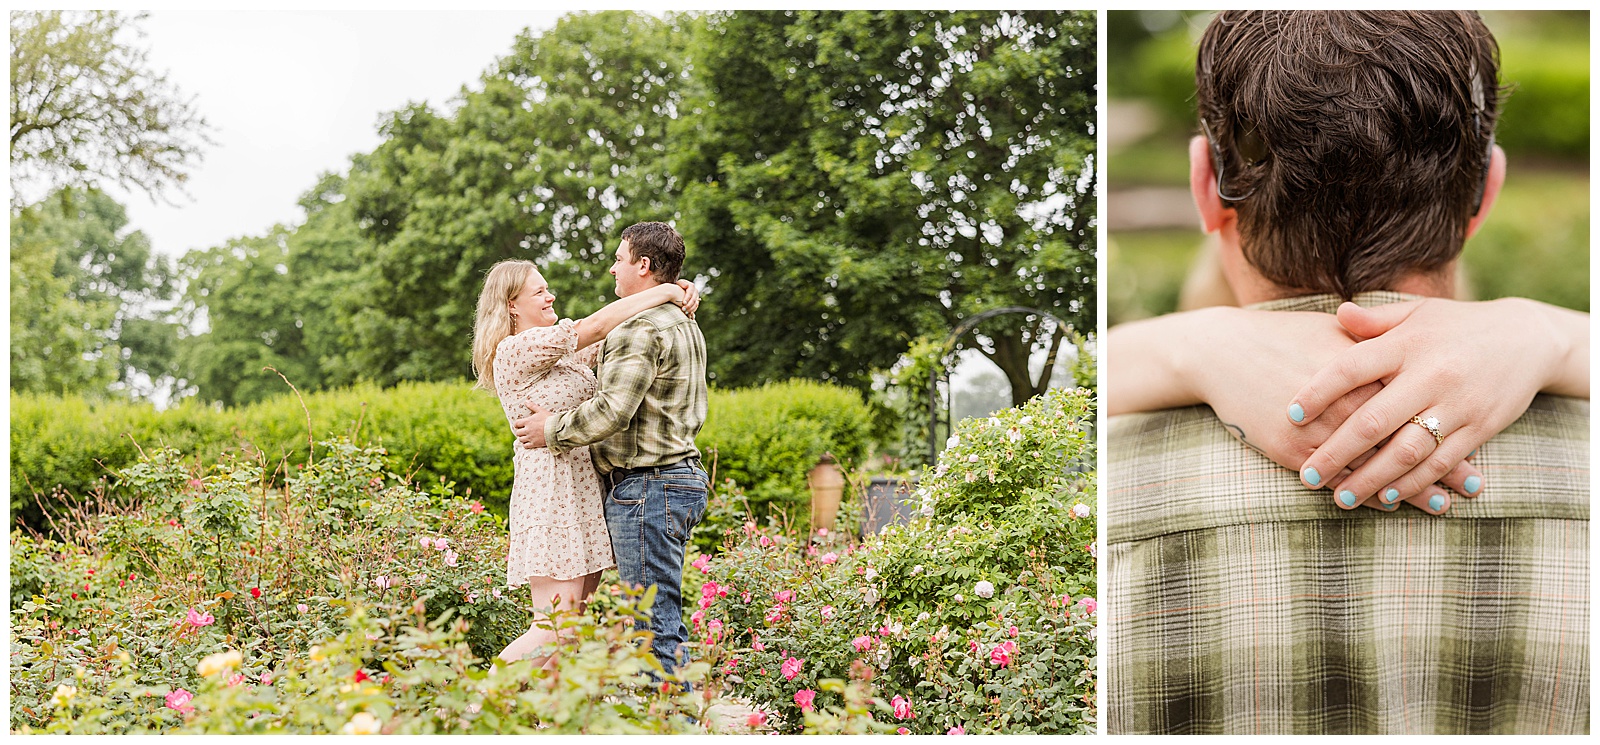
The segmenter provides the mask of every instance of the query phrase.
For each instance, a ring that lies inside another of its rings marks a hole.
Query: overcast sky
[[[185,95],[195,95],[197,108],[214,128],[215,145],[205,149],[203,162],[194,170],[186,188],[188,195],[171,194],[172,205],[153,203],[147,195],[108,192],[128,207],[131,228],[144,231],[158,252],[174,255],[216,245],[234,237],[262,234],[275,223],[301,220],[297,199],[325,171],[345,171],[350,156],[378,146],[377,124],[384,114],[419,100],[443,108],[464,86],[478,87],[479,76],[495,59],[508,53],[516,36],[526,27],[542,33],[566,10],[523,11],[392,12],[152,11],[143,24],[153,68],[164,71]]]

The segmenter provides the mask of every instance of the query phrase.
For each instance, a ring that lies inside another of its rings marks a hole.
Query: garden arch
[[[929,466],[937,462],[938,452],[940,413],[938,387],[941,380],[948,382],[946,361],[956,343],[961,337],[975,329],[977,325],[991,318],[1012,314],[1026,314],[1046,317],[1058,323],[1058,334],[1072,327],[1063,320],[1046,310],[1021,306],[1008,306],[984,311],[962,320],[952,331],[942,346],[929,377]],[[946,392],[943,423],[948,431],[953,424],[950,420],[951,402],[951,388],[946,384]]]

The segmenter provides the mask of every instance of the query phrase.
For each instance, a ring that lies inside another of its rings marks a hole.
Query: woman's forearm
[[[1106,373],[1107,414],[1111,415],[1192,405],[1203,402],[1194,383],[1197,371],[1180,360],[1181,352],[1195,343],[1204,324],[1204,315],[1213,313],[1215,308],[1174,314],[1117,325],[1108,331],[1105,357]]]
[[[669,302],[680,300],[683,296],[683,290],[675,284],[663,284],[612,302],[593,314],[577,322],[578,337],[577,346],[580,350],[603,339],[621,323],[641,312]]]
[[[1587,399],[1590,395],[1590,335],[1589,314],[1534,301],[1517,298],[1507,301],[1529,304],[1542,316],[1551,339],[1558,351],[1548,378],[1541,392]]]

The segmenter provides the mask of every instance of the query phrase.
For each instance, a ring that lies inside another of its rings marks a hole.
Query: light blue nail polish
[[[1479,450],[1475,448],[1474,450],[1469,453],[1466,457],[1471,458],[1475,456],[1478,451]]]
[[[1466,478],[1464,482],[1465,493],[1475,495],[1479,490],[1481,486],[1481,481],[1480,477],[1473,475]]]
[[[1312,486],[1315,487],[1320,485],[1321,479],[1320,475],[1315,468],[1307,467],[1309,468],[1304,469],[1303,474],[1305,481]]]
[[[1289,407],[1288,412],[1289,416],[1295,423],[1299,423],[1303,422],[1305,414],[1301,405],[1297,403],[1292,403]]]
[[[1435,512],[1439,512],[1443,510],[1446,504],[1446,500],[1443,494],[1435,494],[1430,498],[1428,503],[1431,510]]]
[[[1390,503],[1382,507],[1385,511],[1392,512],[1398,508],[1398,503]]]
[[[1393,488],[1388,488],[1384,494],[1384,502],[1393,503],[1398,500],[1400,495],[1398,491]]]
[[[1347,507],[1354,507],[1356,503],[1356,496],[1351,490],[1341,490],[1337,495],[1340,502],[1344,504]]]

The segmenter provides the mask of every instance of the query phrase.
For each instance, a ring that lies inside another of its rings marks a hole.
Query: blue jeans
[[[686,640],[688,631],[682,620],[682,581],[685,550],[692,531],[704,516],[709,490],[709,477],[702,468],[685,463],[649,472],[627,475],[609,490],[604,505],[606,519],[621,581],[639,587],[657,586],[653,607],[649,608],[651,630],[655,633],[651,649],[667,672],[673,672],[681,662],[679,646]]]

